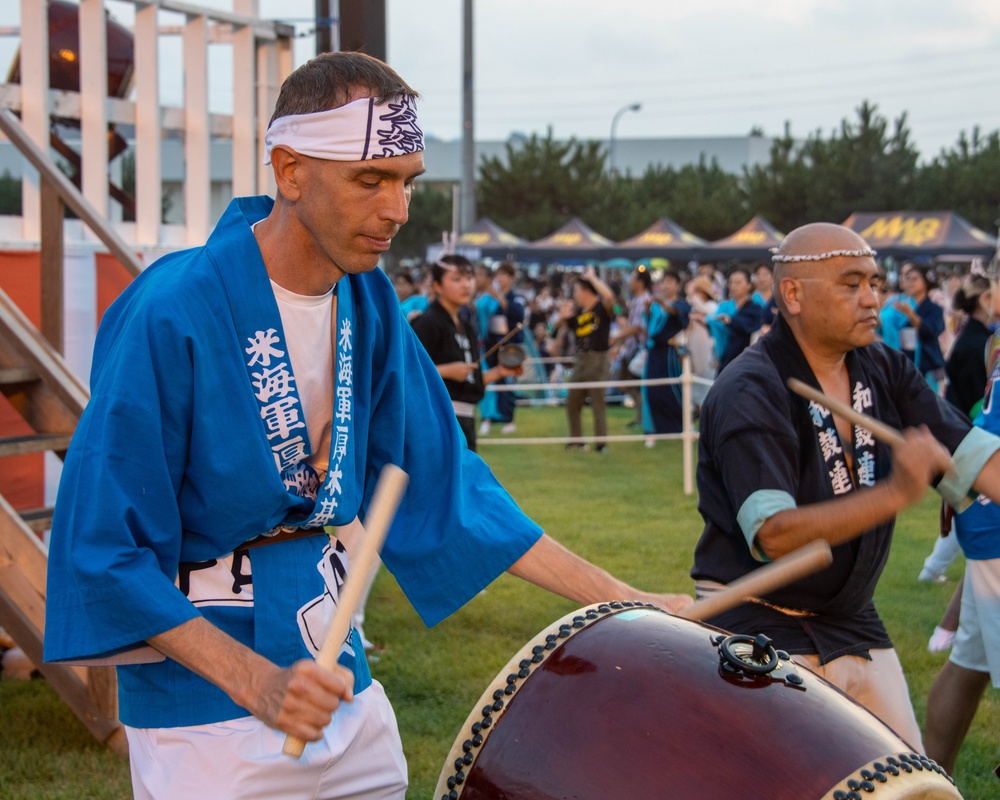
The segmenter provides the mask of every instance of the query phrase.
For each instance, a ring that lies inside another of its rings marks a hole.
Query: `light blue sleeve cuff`
[[[766,562],[770,560],[759,547],[755,539],[757,532],[770,517],[784,510],[796,508],[796,503],[794,499],[789,493],[779,490],[758,490],[751,494],[742,505],[737,516],[737,521],[744,535],[752,556],[759,561]]]
[[[988,460],[1000,447],[1000,438],[978,427],[973,427],[954,452],[953,458],[956,468],[955,475],[945,475],[937,485],[937,490],[948,503],[957,509],[961,509],[967,506],[966,498],[971,489],[973,483]]]

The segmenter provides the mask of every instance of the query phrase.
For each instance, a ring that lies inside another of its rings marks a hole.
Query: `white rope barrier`
[[[684,379],[678,378],[637,379],[631,380],[586,381],[575,382],[571,380],[554,383],[535,383],[491,384],[486,387],[487,391],[501,392],[520,391],[542,391],[558,389],[578,389],[651,386],[682,384]]]
[[[680,440],[684,437],[683,433],[649,434],[608,435],[602,437],[592,436],[570,437],[528,437],[516,438],[510,437],[482,439],[477,438],[477,444],[486,443],[500,445],[523,444],[572,444],[622,442]],[[697,431],[694,438],[698,438]]]
[[[681,440],[683,444],[684,489],[686,495],[693,494],[693,449],[699,435],[693,424],[693,405],[691,395],[692,384],[712,385],[713,381],[695,375],[691,372],[689,356],[682,358],[682,373],[680,377],[668,378],[574,382],[493,384],[486,387],[487,391],[502,392],[532,391],[549,392],[566,392],[576,389],[592,389],[672,385],[680,384],[682,388],[682,411],[683,427],[681,433],[568,437],[502,438],[477,438],[477,444],[493,445],[571,444],[673,440]],[[561,404],[562,398],[548,396],[537,400],[547,405]],[[566,359],[540,359],[526,359],[537,363],[562,362]]]

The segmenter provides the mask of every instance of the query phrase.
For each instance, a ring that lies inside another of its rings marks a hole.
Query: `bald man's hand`
[[[893,447],[893,463],[892,470],[886,481],[888,487],[898,495],[904,506],[908,506],[920,500],[930,485],[946,473],[954,471],[955,466],[948,451],[931,433],[924,424],[917,428],[910,428],[903,431],[903,442]]]

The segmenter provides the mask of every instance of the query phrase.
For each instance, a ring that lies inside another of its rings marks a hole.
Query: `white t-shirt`
[[[321,479],[327,471],[332,432],[332,415],[334,387],[333,321],[333,288],[321,296],[304,296],[289,291],[272,280],[271,284],[277,303],[286,339],[286,343],[297,390],[303,407],[312,454],[308,460]]]

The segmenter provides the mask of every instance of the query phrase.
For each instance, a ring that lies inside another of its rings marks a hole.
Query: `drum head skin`
[[[498,363],[503,366],[511,369],[515,369],[521,366],[525,360],[526,354],[523,348],[518,345],[506,345],[500,349],[498,357]]]
[[[685,620],[637,603],[617,602],[587,607],[564,618],[526,644],[485,691],[460,732],[446,760],[434,798],[473,800],[607,800],[615,798],[677,798],[685,800],[764,797],[770,800],[853,800],[871,796],[877,800],[961,800],[951,780],[935,762],[915,753],[883,723],[850,698],[808,670],[790,662],[779,649],[774,670],[762,675],[735,669],[718,655],[728,634],[710,626]]]

